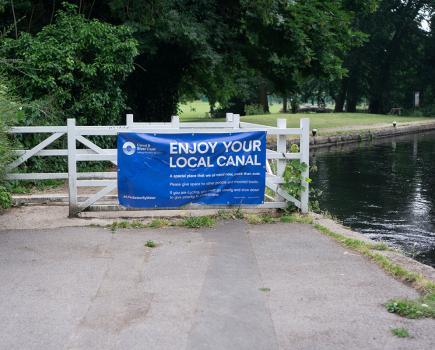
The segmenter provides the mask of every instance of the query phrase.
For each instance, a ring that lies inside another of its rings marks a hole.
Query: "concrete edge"
[[[425,278],[435,283],[435,269],[432,267],[419,262],[399,252],[389,251],[377,251],[375,252],[387,257],[392,263],[393,263],[413,273],[421,274]],[[320,225],[337,234],[339,234],[347,238],[351,238],[358,239],[367,243],[377,243],[377,241],[368,238],[360,233],[353,231],[330,219],[325,219],[321,214],[310,213],[310,216],[314,219],[315,223]]]

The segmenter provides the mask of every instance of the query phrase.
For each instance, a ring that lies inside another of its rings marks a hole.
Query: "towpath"
[[[117,229],[114,233],[105,227],[90,227],[89,223],[102,224],[113,221],[113,217],[92,217],[70,220],[66,219],[67,207],[39,207],[38,216],[28,220],[35,207],[12,209],[0,218],[2,222],[0,233],[0,349],[87,349],[313,349],[435,349],[435,319],[409,320],[387,312],[383,304],[393,298],[417,298],[417,292],[389,275],[368,258],[343,247],[335,240],[307,224],[281,222],[267,225],[251,225],[239,220],[220,220],[214,228]],[[406,329],[416,338],[396,338],[389,327]],[[149,239],[158,244],[154,249],[144,246]],[[143,215],[138,211],[128,215]]]

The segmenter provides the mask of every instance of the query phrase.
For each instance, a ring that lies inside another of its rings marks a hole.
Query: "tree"
[[[410,0],[406,1],[394,0],[385,0],[380,3],[376,12],[358,12],[350,26],[355,30],[359,30],[369,35],[369,40],[362,46],[353,48],[343,55],[343,66],[348,70],[348,74],[340,82],[336,107],[336,112],[342,112],[344,101],[347,100],[347,111],[354,112],[358,101],[364,96],[370,100],[369,109],[370,113],[386,113],[393,107],[411,107],[412,100],[411,96],[413,89],[422,91],[424,78],[428,74],[423,74],[424,66],[430,56],[428,52],[433,45],[429,44],[431,34],[426,32],[420,27],[424,14],[431,15],[435,2],[431,1]]]
[[[140,44],[141,54],[137,61],[145,70],[135,70],[126,86],[130,96],[129,103],[138,119],[143,121],[168,120],[175,111],[180,94],[188,94],[200,90],[224,103],[231,97],[240,95],[237,79],[242,76],[254,76],[261,73],[277,90],[290,93],[296,84],[291,80],[294,73],[322,78],[341,73],[340,61],[335,52],[360,43],[364,37],[362,33],[349,30],[347,26],[352,14],[346,10],[342,1],[300,1],[296,2],[272,0],[267,2],[242,0],[238,1],[222,0],[218,1],[206,0],[194,2],[187,0],[137,1],[113,0],[108,2],[113,20],[124,22],[136,30],[135,35]],[[376,1],[358,1],[359,6],[374,8]],[[265,88],[259,98],[264,97]]]
[[[5,57],[21,59],[28,69],[24,71],[10,70],[9,74],[15,79],[19,89],[17,90],[26,102],[34,100],[48,94],[55,94],[57,104],[64,114],[64,118],[69,117],[76,117],[80,125],[111,125],[120,123],[120,116],[126,110],[125,98],[120,87],[127,77],[133,70],[133,59],[138,53],[136,40],[132,38],[132,30],[125,26],[115,26],[95,20],[88,21],[83,16],[76,13],[77,9],[74,5],[65,4],[66,11],[58,11],[55,17],[55,23],[44,27],[41,31],[34,36],[27,33],[21,33],[17,40],[9,39],[5,40]]]
[[[325,78],[343,72],[338,52],[361,43],[364,36],[361,32],[349,30],[348,24],[355,10],[374,9],[378,0],[361,0],[356,2],[348,0],[302,1],[276,0],[195,0],[106,0],[98,2],[82,0],[77,11],[81,14],[117,25],[123,23],[131,28],[139,44],[139,54],[134,63],[143,68],[134,70],[123,88],[128,94],[128,104],[138,120],[145,121],[167,120],[175,113],[180,96],[201,92],[224,105],[231,97],[246,98],[240,80],[250,80],[261,75],[264,80],[259,85],[271,85],[277,91],[288,94],[294,93],[295,85],[292,76],[297,73],[305,77]],[[26,0],[16,12],[22,14],[39,11],[39,18],[23,22],[21,27],[30,32],[51,23],[51,15],[59,0]],[[264,86],[259,96],[266,108],[265,90]]]

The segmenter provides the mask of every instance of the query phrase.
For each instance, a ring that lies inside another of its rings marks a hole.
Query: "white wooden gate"
[[[251,131],[266,131],[268,135],[274,135],[277,139],[277,151],[266,150],[266,186],[275,192],[275,198],[265,195],[265,203],[257,205],[243,205],[243,208],[283,208],[288,207],[286,201],[291,201],[304,213],[308,212],[308,196],[309,184],[304,181],[303,185],[307,190],[301,194],[301,201],[296,200],[280,188],[284,181],[282,176],[288,160],[293,159],[299,159],[309,165],[309,119],[301,119],[300,128],[286,129],[286,119],[277,119],[277,127],[273,127],[241,122],[239,115],[228,113],[225,122],[179,123],[179,116],[173,116],[171,123],[139,123],[133,121],[133,115],[127,115],[127,126],[76,126],[75,119],[68,119],[67,126],[41,127],[18,127],[10,129],[10,133],[44,133],[51,134],[48,138],[30,150],[19,150],[15,151],[21,157],[9,165],[9,173],[32,156],[68,156],[68,173],[30,173],[26,174],[12,173],[7,177],[12,180],[59,179],[68,179],[69,189],[69,196],[12,198],[16,202],[24,203],[57,202],[69,202],[69,217],[77,217],[79,212],[85,210],[101,211],[106,210],[136,210],[118,205],[93,205],[97,202],[117,200],[117,196],[107,195],[117,187],[117,172],[87,172],[77,173],[77,161],[110,161],[116,165],[117,157],[117,149],[102,149],[84,137],[94,135],[116,135],[121,132],[170,134],[181,133],[221,133]],[[286,146],[286,135],[300,135],[300,153],[287,153]],[[105,188],[93,196],[77,196],[77,188],[83,186],[101,186]],[[235,207],[226,205],[209,205],[189,204],[178,208],[158,208],[162,209],[202,209],[207,208],[218,209]],[[66,134],[68,141],[68,149],[44,150],[50,144]],[[272,172],[269,161],[273,159],[277,161],[276,175]],[[77,141],[83,144],[88,149],[76,149]],[[301,176],[310,177],[308,168]]]

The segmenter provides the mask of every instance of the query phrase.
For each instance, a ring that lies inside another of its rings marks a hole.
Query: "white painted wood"
[[[172,126],[170,126],[174,129],[179,129],[180,127],[179,116],[172,116]]]
[[[77,178],[82,179],[87,179],[91,178],[98,179],[117,179],[117,172],[86,172],[84,173],[77,173]]]
[[[233,113],[226,113],[226,122],[232,122],[233,120]]]
[[[272,129],[276,127],[267,126],[251,123],[244,122],[240,122],[240,128],[256,128],[263,127],[261,128]]]
[[[268,202],[276,202],[275,198],[271,197],[267,195],[265,195],[265,200]]]
[[[301,163],[306,163],[308,166],[307,170],[301,174],[305,178],[309,178],[309,137],[310,127],[308,118],[300,119],[300,125],[303,132],[302,133],[300,140]],[[306,188],[306,191],[302,191],[301,196],[301,209],[302,213],[308,213],[309,205],[308,200],[309,202],[309,183],[306,181],[302,181],[302,185]]]
[[[69,217],[72,218],[78,217],[77,194],[77,178],[76,155],[76,126],[75,119],[67,119],[68,136],[68,174],[69,196]]]
[[[7,177],[8,180],[32,180],[55,179],[68,179],[68,173],[28,173],[24,174],[8,174]],[[89,172],[87,173],[77,173],[77,179],[83,179],[94,178],[101,179],[105,178],[110,179],[117,179],[117,172]]]
[[[68,173],[28,173],[26,174],[11,174],[7,175],[7,179],[10,180],[34,180],[55,179],[68,179]]]
[[[34,196],[30,197],[26,196],[13,196],[11,200],[11,204],[28,203],[64,203],[69,202],[69,196]],[[107,195],[99,199],[99,201],[106,201],[104,202],[111,201],[118,201],[118,195]],[[83,202],[90,198],[90,196],[78,196],[77,199],[78,201]]]
[[[8,133],[66,133],[67,131],[67,127],[65,126],[42,126],[40,127],[14,127],[9,130],[8,129]]]
[[[233,124],[231,121],[231,123],[221,122],[214,122],[194,123],[187,122],[185,123],[181,123],[180,126],[181,129],[199,129],[197,128],[206,129],[211,129],[218,128],[216,129],[223,128],[232,128]]]
[[[7,171],[9,172],[24,162],[38,152],[59,138],[65,134],[63,133],[55,133],[39,144],[24,154],[18,159],[11,163],[7,166]]]
[[[286,152],[286,135],[278,135],[277,138],[277,153],[279,153],[283,156],[285,156]],[[277,158],[277,171],[276,175],[279,177],[283,177],[283,173],[284,173],[287,161],[288,160],[283,160],[279,158]],[[280,129],[286,129],[286,125],[287,121],[286,119],[277,119],[277,128]],[[279,191],[276,191],[276,199],[279,203],[280,200],[281,202],[286,200],[284,197],[279,195]],[[272,156],[272,154],[268,152],[268,156]]]
[[[266,159],[266,174],[269,173],[269,174],[273,174],[270,164],[268,159]]]
[[[132,126],[134,122],[133,119],[133,114],[127,114],[126,117],[126,125],[128,126]]]
[[[84,202],[80,204],[78,208],[81,210],[83,210],[103,197],[109,193],[113,190],[117,188],[117,181],[113,181],[112,184],[106,187],[90,198],[88,199]]]
[[[272,153],[266,153],[266,159],[274,159],[285,160],[296,159],[300,159],[301,157],[300,153],[279,153],[276,152]]]
[[[236,129],[240,129],[240,115],[238,114],[233,114],[233,128]]]
[[[188,133],[217,133],[215,134],[224,133],[231,133],[235,132],[234,129],[228,128],[212,128],[212,125],[207,127],[201,126],[201,128],[184,128],[183,125],[188,123],[180,123],[180,129],[174,129],[166,128],[168,129],[156,128],[136,127],[132,128],[124,127],[124,129],[115,129],[115,127],[109,127],[113,129],[99,129],[103,127],[77,127],[76,135],[116,135],[122,132],[132,132],[137,133],[158,134],[163,133],[167,134]],[[256,131],[267,131],[268,135],[299,135],[302,133],[301,129],[283,129],[283,130],[263,128],[253,128],[248,130],[251,132]],[[206,123],[210,125],[215,123]],[[244,132],[240,130],[236,132]]]
[[[112,184],[113,182],[113,180],[78,180],[77,182],[77,186],[80,187],[103,186],[108,186]]]
[[[112,161],[112,163],[117,160],[117,155],[115,154],[77,154],[76,157],[76,161]]]
[[[108,154],[108,152],[106,150],[102,149],[98,146],[93,143],[82,136],[80,135],[79,135],[76,137],[79,142],[80,142],[94,151],[99,154]],[[117,161],[110,161],[115,165],[117,165]]]
[[[266,173],[266,179],[270,182],[276,184],[284,184],[285,182],[283,178],[273,175]]]
[[[66,149],[62,149],[58,150],[43,150],[39,151],[32,156],[68,156],[68,150]],[[97,152],[91,149],[77,149],[75,154],[98,154]],[[111,154],[115,155],[117,154],[117,150],[115,149],[105,149],[106,154]],[[15,150],[14,152],[19,155],[23,155],[30,150]]]

